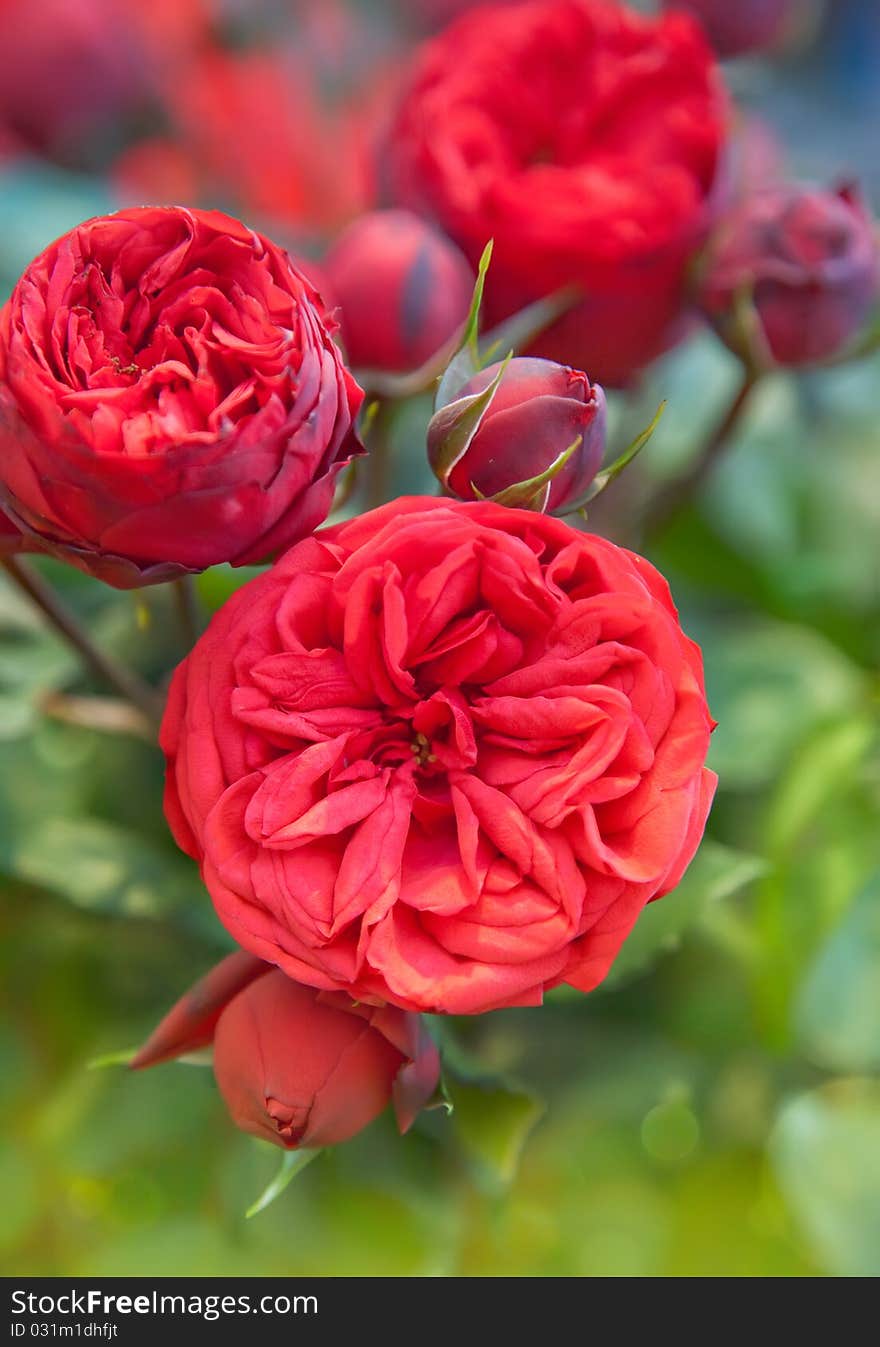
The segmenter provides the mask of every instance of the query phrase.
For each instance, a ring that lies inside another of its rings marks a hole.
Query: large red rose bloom
[[[337,473],[361,449],[352,425],[363,395],[344,367],[318,293],[280,248],[221,213],[168,207],[132,209],[86,222],[49,246],[27,269],[0,315],[0,506],[35,544],[122,588],[160,580],[225,561],[239,564],[260,561],[311,531],[329,512]]]
[[[382,177],[392,201],[432,216],[475,262],[490,237],[496,244],[486,288],[486,314],[491,323],[570,283],[578,285],[585,299],[535,343],[533,353],[586,369],[602,384],[624,382],[681,334],[688,264],[705,236],[723,141],[725,103],[711,51],[694,21],[679,13],[652,20],[605,0],[545,0],[509,7],[485,6],[468,13],[421,50],[383,148]]]
[[[179,844],[198,860],[221,920],[240,945],[304,983],[410,1009],[464,1014],[540,1002],[544,989],[565,981],[586,992],[601,981],[644,905],[677,884],[701,837],[716,778],[704,766],[710,731],[699,650],[682,632],[665,582],[644,559],[551,518],[495,505],[409,497],[304,541],[230,599],[175,675],[161,734],[168,762],[166,812]]]

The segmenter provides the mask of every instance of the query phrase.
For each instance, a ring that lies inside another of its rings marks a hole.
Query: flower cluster
[[[685,634],[666,581],[648,560],[618,544],[627,522],[576,518],[645,444],[654,424],[607,462],[632,381],[696,323],[717,334],[743,366],[737,401],[687,475],[670,483],[676,507],[712,466],[755,383],[770,368],[828,363],[877,344],[871,317],[880,284],[875,226],[856,188],[736,184],[727,152],[731,115],[716,56],[764,48],[787,31],[789,4],[664,3],[649,17],[612,0],[418,3],[408,19],[424,43],[402,56],[392,98],[363,86],[400,48],[333,37],[338,6],[302,6],[302,52],[270,52],[247,5],[151,5],[117,43],[118,5],[51,3],[0,32],[22,63],[0,92],[0,153],[41,152],[70,163],[66,132],[141,116],[157,99],[182,136],[132,137],[113,162],[119,191],[175,182],[186,199],[226,199],[225,160],[247,206],[315,260],[302,262],[248,224],[200,205],[129,206],[74,227],[34,258],[0,310],[0,564],[68,636],[75,628],[24,553],[50,555],[120,589],[177,581],[218,564],[260,566],[190,639],[176,671],[152,669],[141,711],[161,700],[166,819],[238,949],[195,984],[133,1058],[137,1069],[211,1048],[217,1087],[240,1128],[292,1150],[345,1142],[392,1103],[402,1132],[439,1096],[440,1058],[427,1018],[537,1006],[560,985],[588,994],[605,978],[645,907],[677,886],[700,844],[717,781],[707,762],[712,727],[699,647]],[[349,153],[335,157],[312,95],[327,73],[354,98],[333,112],[362,151],[363,191],[351,191]],[[29,54],[50,21],[81,56],[71,72],[46,38],[58,87],[41,103],[28,80]],[[628,502],[650,553],[654,501],[646,478]],[[93,670],[112,681],[115,665],[78,634]],[[382,102],[382,136],[365,109]]]

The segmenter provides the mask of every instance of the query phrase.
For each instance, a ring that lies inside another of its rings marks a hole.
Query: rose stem
[[[187,647],[191,648],[198,639],[200,631],[198,600],[192,575],[185,575],[172,582],[181,627]]]
[[[375,415],[369,436],[368,455],[364,462],[366,479],[365,502],[367,508],[372,509],[386,503],[392,496],[393,452],[391,438],[395,407],[394,402],[382,401]]]
[[[79,654],[86,665],[98,676],[146,715],[153,726],[157,726],[161,713],[161,702],[158,694],[135,673],[96,646],[77,618],[63,603],[35,568],[21,558],[11,556],[0,558],[0,563],[13,581],[42,612],[47,620]]]
[[[643,534],[652,536],[662,531],[693,499],[721,457],[738,425],[757,381],[757,374],[747,370],[741,383],[724,416],[711,432],[692,465],[686,473],[657,492],[649,502],[642,521]]]

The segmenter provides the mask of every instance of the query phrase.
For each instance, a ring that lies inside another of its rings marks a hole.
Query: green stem
[[[720,459],[739,424],[757,381],[757,374],[747,371],[725,414],[713,429],[687,472],[658,491],[648,503],[642,522],[644,536],[652,537],[663,531],[682,510],[692,502]]]
[[[369,454],[364,462],[365,472],[365,505],[367,509],[372,509],[387,503],[393,494],[393,453],[391,434],[394,419],[395,403],[382,400],[374,418],[369,439]]]
[[[192,648],[200,634],[199,608],[198,600],[192,575],[187,574],[172,582],[181,630],[188,649]]]
[[[0,564],[14,583],[42,613],[47,621],[77,652],[83,661],[98,678],[113,688],[147,717],[152,726],[157,727],[161,714],[161,703],[158,694],[134,672],[95,645],[75,614],[63,604],[59,597],[38,571],[21,557],[9,556],[0,559]]]

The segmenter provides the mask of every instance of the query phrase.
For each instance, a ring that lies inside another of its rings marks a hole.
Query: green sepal
[[[449,474],[467,451],[495,395],[512,356],[512,352],[507,356],[493,380],[482,392],[457,399],[438,410],[431,424],[448,422],[441,453],[433,469],[439,481],[447,487]]]
[[[471,481],[471,488],[478,499],[490,499],[493,503],[508,506],[542,511],[546,505],[549,494],[549,488],[553,480],[566,465],[583,443],[583,436],[579,435],[543,472],[532,478],[514,484],[488,498],[483,496]],[[538,503],[543,492],[544,500]]]
[[[481,367],[478,342],[479,319],[486,276],[493,252],[494,240],[489,240],[480,259],[470,309],[457,347],[440,380],[435,397],[435,412],[453,400],[457,392]]]
[[[245,1212],[245,1219],[251,1219],[269,1206],[286,1188],[297,1174],[307,1167],[321,1152],[321,1148],[288,1150],[284,1152],[279,1170],[260,1196]]]
[[[572,511],[582,510],[584,506],[596,498],[636,457],[651,438],[667,406],[667,401],[662,400],[650,424],[637,436],[623,453],[606,468],[597,473],[584,496],[571,507]]]

